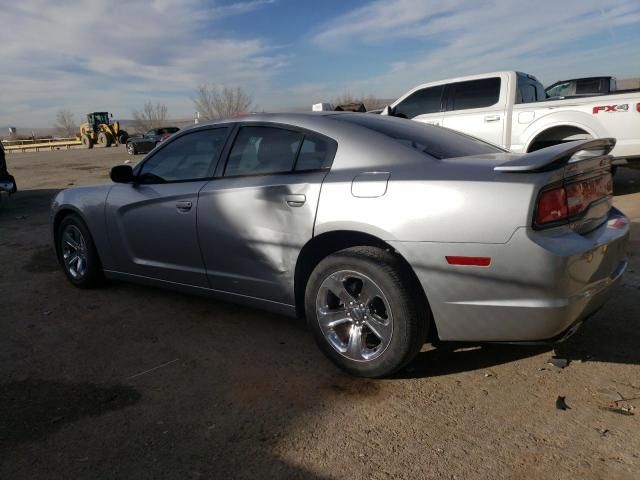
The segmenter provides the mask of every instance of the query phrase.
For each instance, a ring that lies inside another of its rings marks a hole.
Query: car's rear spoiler
[[[599,138],[601,139],[575,141],[560,144],[525,154],[513,160],[508,161],[495,167],[493,170],[503,172],[532,172],[551,169],[574,162],[590,159],[600,158],[603,163],[603,167],[611,164],[612,157],[608,155],[614,147],[616,142],[615,138]]]

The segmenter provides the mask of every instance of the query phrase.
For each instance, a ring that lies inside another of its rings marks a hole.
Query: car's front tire
[[[128,154],[131,155],[136,155],[137,153],[137,151],[135,145],[131,142],[130,142],[126,144],[126,149]]]
[[[402,368],[416,356],[424,342],[429,324],[429,309],[421,300],[422,296],[413,283],[407,266],[393,253],[371,247],[353,247],[331,254],[320,262],[313,271],[308,281],[305,294],[305,310],[308,326],[321,349],[339,367],[354,375],[365,377],[382,377],[390,375]]]
[[[74,285],[80,288],[93,288],[99,286],[104,280],[101,264],[91,235],[83,220],[77,214],[69,214],[60,223],[57,230],[56,238],[58,259],[68,280]]]

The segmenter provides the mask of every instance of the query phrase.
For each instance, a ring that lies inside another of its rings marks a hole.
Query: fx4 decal
[[[624,112],[628,111],[628,104],[622,104],[620,105],[613,105],[599,106],[593,107],[593,114],[597,114],[602,111],[607,112]]]

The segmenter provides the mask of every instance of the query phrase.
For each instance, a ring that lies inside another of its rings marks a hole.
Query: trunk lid
[[[523,155],[495,166],[493,171],[516,174],[543,172],[554,172],[551,182],[540,189],[535,202],[533,221],[533,229],[544,229],[568,224],[571,229],[579,233],[587,233],[605,222],[612,206],[612,175],[611,170],[612,158],[609,154],[615,145],[615,139],[603,138],[594,140],[570,142],[557,145]]]

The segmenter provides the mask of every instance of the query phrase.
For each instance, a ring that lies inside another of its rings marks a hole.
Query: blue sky
[[[172,117],[193,116],[192,91],[201,83],[243,88],[252,95],[258,108],[270,111],[307,107],[316,102],[329,101],[343,93],[394,98],[416,84],[448,77],[512,68],[534,74],[545,83],[568,77],[611,73],[620,78],[640,76],[640,0],[539,0],[535,2],[516,0],[352,0],[348,1],[260,0],[137,0],[98,2],[91,0],[20,0],[0,8],[0,125],[43,127],[53,125],[58,109],[70,109],[79,121],[87,111],[110,110],[116,117],[127,118],[147,100],[165,102]]]

